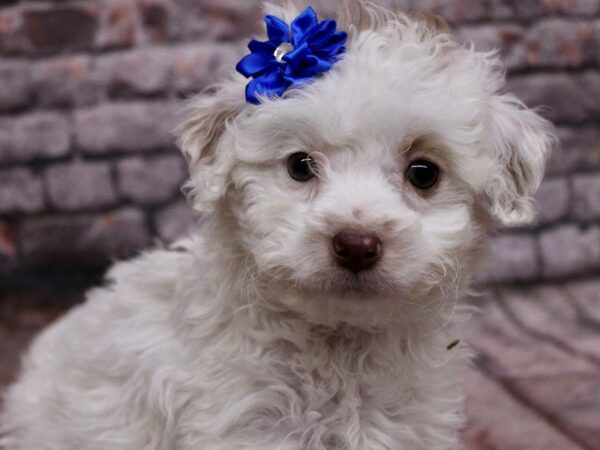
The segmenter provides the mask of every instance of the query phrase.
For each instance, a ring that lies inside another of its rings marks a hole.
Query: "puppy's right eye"
[[[314,162],[308,153],[301,152],[292,154],[288,159],[287,164],[287,169],[290,177],[297,181],[302,182],[308,181],[315,176],[314,167]]]
[[[440,171],[437,165],[432,162],[422,159],[418,159],[411,163],[406,171],[406,178],[417,188],[423,190],[432,188],[438,181]]]

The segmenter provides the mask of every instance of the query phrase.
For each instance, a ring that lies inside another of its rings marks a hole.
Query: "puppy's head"
[[[230,237],[246,254],[257,289],[266,289],[268,300],[303,314],[311,321],[331,323],[336,321],[370,325],[405,319],[410,320],[452,302],[469,280],[483,243],[486,219],[491,215],[504,224],[524,223],[532,218],[531,197],[542,179],[544,163],[552,140],[551,125],[511,96],[498,93],[504,84],[502,68],[495,56],[455,45],[446,33],[427,21],[362,6],[361,2],[352,2],[353,8],[341,7],[340,26],[350,32],[345,53],[332,69],[301,89],[289,89],[280,97],[262,97],[259,105],[247,104],[244,95],[245,79],[240,76],[219,86],[214,92],[192,101],[189,117],[180,128],[180,145],[190,161],[191,179],[188,184],[194,207],[206,214],[212,212],[230,232]],[[286,20],[299,13],[290,6],[276,12]]]

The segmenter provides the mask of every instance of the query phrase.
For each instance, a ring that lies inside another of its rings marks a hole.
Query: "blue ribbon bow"
[[[235,69],[247,78],[253,78],[246,86],[246,101],[253,104],[259,104],[258,96],[281,96],[290,87],[303,85],[310,82],[317,76],[331,69],[345,51],[344,45],[347,39],[347,32],[337,30],[337,24],[335,20],[318,21],[317,14],[309,7],[303,12],[289,25],[277,17],[269,15],[265,16],[268,40],[263,42],[251,40],[248,46],[251,52],[239,61]]]

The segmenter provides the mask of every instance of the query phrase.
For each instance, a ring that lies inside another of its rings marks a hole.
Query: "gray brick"
[[[535,198],[537,202],[537,222],[540,224],[548,224],[556,222],[564,218],[569,214],[570,208],[570,189],[567,179],[563,178],[554,178],[556,179],[545,180],[541,185],[537,193]]]
[[[421,1],[413,0],[410,4],[410,8],[404,7],[404,11],[408,9],[415,11],[427,11],[439,15],[452,23],[458,24],[489,19],[507,19],[513,16],[512,6],[505,0],[489,0],[485,2],[474,0],[429,0]],[[405,1],[389,0],[384,3],[393,4],[405,4],[410,2]]]
[[[523,27],[512,24],[505,24],[495,25],[488,25],[464,26],[457,29],[453,33],[457,41],[464,44],[474,44],[476,49],[480,51],[484,51],[501,50],[500,56],[508,68],[513,69],[525,66],[525,62],[520,54],[519,48],[519,44],[523,38],[524,32]]]
[[[162,42],[173,36],[174,29],[173,16],[174,12],[173,3],[169,0],[141,0],[137,4],[143,26],[144,33],[146,41],[157,42]]]
[[[53,113],[35,113],[13,119],[0,119],[0,162],[10,162],[27,161],[37,158],[52,159],[67,155],[70,150],[70,124],[63,116]]]
[[[595,57],[597,51],[593,33],[593,23],[553,18],[540,21],[529,28],[523,43],[515,52],[517,59],[524,61],[526,66],[533,67],[577,67],[591,62]]]
[[[600,95],[600,74],[592,71],[586,71],[576,75],[567,73],[547,74],[539,74],[515,77],[509,80],[509,90],[514,92],[530,107],[544,106],[544,113],[550,120],[566,123],[579,123],[583,121],[594,120],[600,115],[600,103],[598,99]]]
[[[77,162],[73,163],[52,165],[45,171],[45,180],[51,204],[59,210],[76,210],[103,207],[116,203],[117,197],[111,178],[110,168],[107,163],[88,163]]]
[[[225,65],[234,66],[237,58],[242,56],[242,50],[226,45],[194,45],[179,48],[174,55],[174,87],[181,94],[186,94],[200,91],[203,88],[218,81],[220,77],[220,72]]]
[[[20,156],[22,159],[24,155],[17,153],[13,147],[13,142],[14,140],[13,135],[12,124],[13,122],[6,119],[4,120],[0,119],[0,162],[11,162],[17,160]]]
[[[560,2],[545,2],[542,0],[531,0],[527,1],[515,2],[514,6],[516,17],[529,19],[552,13],[560,12]]]
[[[543,267],[543,275],[547,278],[562,277],[589,272],[600,268],[600,227],[596,226],[581,229],[575,225],[565,225],[543,232],[540,239]]]
[[[513,2],[516,16],[520,18],[529,19],[535,18],[544,15],[556,14],[577,15],[582,15],[584,16],[600,12],[600,0],[574,0],[558,1],[536,0],[523,1]]]
[[[0,61],[0,111],[7,111],[27,106],[31,101],[30,76],[29,65],[23,62],[7,61]]]
[[[148,48],[104,57],[99,59],[97,63],[98,78],[107,80],[109,92],[113,95],[126,94],[139,94],[143,95],[165,93],[170,87],[172,76],[172,50]]]
[[[600,128],[595,126],[588,126],[584,127],[558,127],[558,134],[560,145],[552,152],[548,166],[548,172],[553,174],[560,173],[566,173],[581,169],[588,170],[595,168],[600,168]]]
[[[513,1],[501,0],[490,0],[486,6],[488,18],[498,20],[513,18],[514,16],[513,5]]]
[[[600,13],[600,0],[573,0],[569,2],[569,8],[564,12],[575,14],[584,15],[586,16]]]
[[[29,50],[30,46],[28,40],[24,34],[21,10],[18,5],[11,8],[4,8],[0,9],[0,53],[9,55]]]
[[[574,211],[575,218],[585,221],[600,219],[600,172],[596,173],[576,176],[573,181]]]
[[[484,19],[498,20],[509,19],[513,18],[514,16],[513,6],[511,1],[503,0],[489,0],[486,2],[484,2],[485,8]],[[458,8],[462,7],[460,6],[460,0],[457,0]]]
[[[40,105],[46,107],[64,107],[89,105],[98,102],[105,96],[106,82],[98,78],[98,74],[93,69],[93,64],[91,58],[86,56],[69,56],[45,60],[31,66],[33,89]]]
[[[453,22],[461,22],[477,20],[487,17],[486,6],[483,2],[476,0],[422,0],[417,3],[418,9],[428,11],[441,16],[447,20]]]
[[[600,42],[600,18],[598,18],[593,22],[591,34],[592,34],[592,39],[596,44],[595,50],[591,58],[590,58],[596,65],[600,64],[600,48],[597,43]]]
[[[161,102],[145,103],[137,102],[135,103],[117,103],[103,105],[93,108],[77,111],[75,115],[76,137],[77,144],[84,152],[95,155],[116,152],[125,152],[148,151],[170,148],[174,148],[174,138],[171,133],[175,123],[175,116],[180,106],[174,104]]]
[[[205,0],[201,2],[194,0],[179,0],[174,19],[177,24],[176,32],[179,37],[188,40],[199,38],[206,38],[218,40],[231,40],[246,37],[264,29],[264,25],[259,21],[263,11],[257,7],[257,3],[246,1],[242,2],[235,0]]]
[[[89,216],[60,216],[29,219],[24,222],[18,233],[17,240],[21,255],[26,263],[37,265],[51,265],[55,267],[63,265],[72,265],[77,267],[97,265],[105,265],[116,257],[121,259],[130,255],[150,244],[150,237],[146,225],[146,218],[141,211],[134,209],[124,209],[101,215]]]
[[[101,2],[100,26],[96,38],[96,47],[103,49],[125,48],[133,46],[139,39],[138,25],[139,19],[136,13],[135,5],[131,2]]]
[[[169,244],[177,239],[183,237],[198,227],[198,215],[183,201],[179,201],[160,210],[154,215],[154,224],[160,238]]]
[[[132,158],[121,161],[118,165],[118,184],[121,195],[125,198],[143,204],[156,204],[170,200],[178,193],[186,175],[183,159],[179,156],[173,155],[144,160],[139,158]]]
[[[24,9],[22,17],[24,32],[32,49],[36,51],[47,52],[88,49],[92,48],[98,24],[99,8],[95,8],[89,4],[71,4],[69,5],[56,5],[51,8],[37,8],[33,7]]]
[[[19,267],[20,262],[17,258],[16,241],[15,225],[0,220],[0,274],[9,273]]]
[[[15,226],[8,223],[8,222],[0,220],[0,273],[4,268],[8,269],[14,261],[17,253],[16,246],[16,237]]]
[[[40,210],[44,205],[42,185],[41,180],[28,170],[23,168],[4,170],[0,171],[0,214],[13,213],[30,213]]]
[[[491,241],[490,252],[491,257],[487,271],[480,277],[484,280],[490,282],[498,282],[519,281],[532,279],[538,277],[540,273],[539,261],[537,253],[535,238],[527,234],[512,234],[508,235],[495,236]]]

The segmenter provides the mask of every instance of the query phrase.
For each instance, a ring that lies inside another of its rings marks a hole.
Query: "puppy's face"
[[[302,90],[291,90],[282,99],[265,99],[259,106],[243,105],[243,84],[229,83],[213,99],[203,99],[206,117],[197,109],[195,122],[188,122],[183,129],[182,146],[194,159],[203,138],[216,140],[193,164],[191,185],[197,207],[216,206],[233,220],[232,236],[250,256],[253,276],[268,294],[263,297],[307,316],[312,322],[348,322],[365,326],[413,319],[452,302],[470,278],[484,237],[481,219],[484,208],[505,222],[530,216],[528,197],[540,180],[549,139],[547,123],[512,99],[495,94],[502,81],[494,59],[454,46],[445,35],[434,34],[423,25],[399,16],[388,23],[358,33],[350,43],[347,54],[330,72]],[[221,116],[223,131],[216,138],[205,129],[216,124]]]

